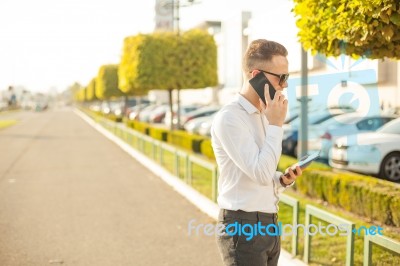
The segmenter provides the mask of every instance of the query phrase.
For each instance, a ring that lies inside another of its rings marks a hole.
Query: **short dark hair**
[[[272,57],[278,55],[287,57],[288,53],[287,49],[282,45],[276,42],[263,39],[259,39],[251,42],[248,47],[246,51],[243,59],[243,63],[242,67],[244,72],[247,73],[255,69],[261,68],[265,63],[267,61],[271,61]]]

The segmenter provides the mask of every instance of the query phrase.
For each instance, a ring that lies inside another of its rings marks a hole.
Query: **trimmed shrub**
[[[393,195],[389,207],[389,211],[391,215],[391,219],[394,225],[400,226],[400,199],[399,195]]]
[[[168,138],[169,130],[162,128],[158,128],[149,126],[150,136],[155,139],[167,142]]]
[[[128,121],[128,127],[130,127],[139,132],[144,134],[149,135],[149,128],[152,126],[149,124],[144,122],[136,121]]]
[[[105,115],[106,118],[115,122],[122,122],[122,118],[120,117],[115,116],[117,115],[112,114],[109,114]]]
[[[400,226],[400,188],[393,183],[372,177],[351,173],[333,172],[331,168],[314,162],[304,171],[302,176],[295,182],[294,189],[305,195],[315,198],[319,198],[331,204],[342,208],[350,212],[363,216],[372,221],[377,221],[389,225]],[[283,155],[278,167],[283,172],[287,167],[295,162],[295,159]]]
[[[131,95],[144,95],[150,90],[155,89],[166,90],[191,88],[192,89],[218,85],[217,64],[217,47],[213,37],[206,31],[196,29],[181,33],[179,36],[170,32],[159,32],[151,34],[139,34],[134,36],[130,36],[124,39],[123,50],[121,61],[118,71],[119,84],[122,91]],[[179,75],[183,70],[186,75]]]
[[[134,129],[134,121],[130,120],[125,120],[124,122],[127,127]]]
[[[95,96],[99,99],[109,99],[112,97],[120,97],[125,95],[119,88],[118,79],[118,65],[102,65],[99,69],[96,79],[91,81],[90,86],[93,86],[92,90],[95,92]]]
[[[206,139],[201,142],[200,152],[205,156],[210,159],[215,159],[215,156],[212,148],[211,141],[210,139]]]
[[[205,139],[207,139],[207,137],[191,134],[187,133],[186,131],[176,130],[175,131],[171,131],[168,136],[168,142],[172,144],[192,151],[198,153],[200,153],[200,148],[201,142]]]

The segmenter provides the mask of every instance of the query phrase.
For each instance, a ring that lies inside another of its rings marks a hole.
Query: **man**
[[[244,78],[244,83],[236,100],[222,108],[215,117],[211,131],[213,148],[220,171],[218,186],[219,193],[218,202],[221,209],[218,222],[228,229],[233,229],[217,237],[218,246],[225,265],[277,265],[280,252],[280,238],[277,231],[277,218],[279,195],[286,187],[292,185],[296,178],[302,174],[301,168],[297,167],[296,174],[289,168],[286,175],[276,171],[278,162],[281,155],[283,130],[282,126],[287,113],[287,101],[282,93],[283,89],[287,87],[288,70],[287,51],[285,47],[275,42],[261,39],[251,42],[245,54],[242,67]],[[266,76],[276,90],[275,96],[271,101],[268,84],[264,89],[265,97],[267,104],[265,105],[248,81],[261,71]],[[258,234],[246,224],[264,226],[262,232]],[[238,228],[245,229],[244,231],[237,230]],[[253,237],[247,237],[251,232]]]

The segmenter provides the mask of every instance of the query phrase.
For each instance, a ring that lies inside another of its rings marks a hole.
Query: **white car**
[[[329,164],[335,168],[344,169],[366,174],[370,174],[377,175],[388,180],[396,182],[400,182],[400,118],[398,118],[386,124],[381,128],[375,132],[357,134],[339,138],[335,141],[334,145],[329,154]]]
[[[207,117],[209,118],[209,119],[201,123],[200,128],[199,126],[198,134],[204,136],[211,137],[211,129],[214,117],[215,117],[215,115]]]
[[[375,131],[382,127],[382,126],[396,118],[394,115],[369,115],[365,116],[364,114],[353,112],[355,113],[349,113],[336,116],[317,125],[311,126],[310,125],[308,139],[308,146],[310,151],[315,151],[320,150],[320,159],[328,160],[329,152],[335,140],[343,136],[347,136],[360,133]]]
[[[196,110],[200,108],[200,106],[196,104],[189,104],[185,105],[180,105],[180,115],[181,119],[180,124],[182,120],[182,119],[186,114]],[[169,127],[171,126],[171,113],[168,107],[167,113],[166,111],[164,123]],[[178,121],[177,116],[177,111],[178,107],[175,103],[175,105],[173,105],[173,121],[172,121],[174,125],[177,125]]]
[[[188,132],[194,134],[199,134],[199,131],[203,123],[212,120],[216,113],[214,113],[213,115],[195,118],[189,121],[185,124],[184,129]]]

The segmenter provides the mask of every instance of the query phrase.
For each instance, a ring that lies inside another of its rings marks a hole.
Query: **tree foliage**
[[[75,101],[79,101],[80,90],[82,89],[82,85],[77,82],[74,82],[73,84],[68,87],[68,89],[73,97],[74,102]]]
[[[200,30],[192,30],[184,33],[178,41],[179,47],[177,57],[179,61],[179,65],[181,69],[180,76],[181,83],[179,88],[203,88],[209,86],[214,86],[218,84],[217,69],[217,48],[214,40],[212,36],[205,32]]]
[[[383,58],[400,58],[400,5],[398,0],[356,0],[352,1],[342,0],[294,0],[295,4],[294,11],[298,18],[296,23],[299,29],[298,37],[306,50],[310,49],[314,53],[318,52],[330,56],[337,56],[341,54],[346,54],[355,57],[364,56],[372,59]]]
[[[191,30],[179,36],[172,33],[158,33],[128,37],[124,40],[123,55],[121,61],[119,72],[119,79],[121,90],[130,95],[142,95],[153,89],[166,89],[164,90],[191,88],[203,88],[209,86],[213,86],[218,83],[217,76],[217,51],[215,43],[212,36],[202,31],[196,30]]]
[[[83,102],[86,101],[86,92],[87,92],[86,88],[82,88],[76,92],[74,99],[79,102]]]
[[[105,99],[109,99],[113,97],[119,97],[124,96],[124,93],[119,89],[118,82],[118,65],[104,65],[100,67],[98,74],[95,81],[95,87],[96,93],[95,93],[98,98],[103,100]]]
[[[88,101],[92,101],[98,99],[98,97],[96,95],[96,78],[93,78],[90,82],[87,87],[86,97]]]
[[[145,35],[141,34],[136,36],[128,37],[124,40],[123,57],[122,55],[119,73],[119,79],[121,87],[121,90],[130,95],[143,95],[152,89],[157,89],[174,88],[175,84],[172,84],[172,78],[174,75],[172,69],[177,67],[173,55],[173,51],[175,44],[172,39],[167,37],[173,35],[165,33],[166,34],[161,34]]]

